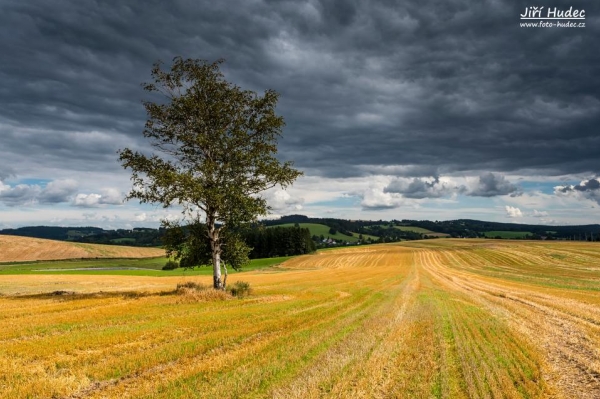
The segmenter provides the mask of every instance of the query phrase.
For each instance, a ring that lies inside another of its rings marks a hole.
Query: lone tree
[[[215,289],[226,289],[227,268],[222,263],[223,254],[233,268],[238,268],[247,258],[248,249],[236,233],[238,228],[269,212],[267,202],[259,193],[274,186],[286,187],[303,173],[293,168],[291,162],[280,163],[276,158],[277,140],[281,135],[285,120],[274,112],[279,95],[273,90],[266,90],[263,96],[241,88],[225,80],[219,68],[223,60],[211,63],[201,60],[176,57],[169,71],[162,71],[160,62],[154,64],[151,72],[153,81],[142,85],[145,90],[161,95],[162,102],[147,101],[143,103],[148,115],[143,133],[157,152],[149,156],[126,148],[118,152],[124,169],[131,169],[133,186],[126,199],[139,199],[141,203],[161,203],[165,208],[177,204],[183,207],[183,218],[174,224],[163,220],[163,226],[175,228],[166,252],[186,262],[189,266],[212,263]],[[199,223],[203,214],[206,223]],[[222,279],[221,267],[226,273]]]

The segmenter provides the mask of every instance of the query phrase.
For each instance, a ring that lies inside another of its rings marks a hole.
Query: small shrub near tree
[[[215,290],[210,286],[197,283],[190,281],[178,284],[175,292],[184,298],[184,302],[214,301],[226,300],[229,296],[228,293],[222,290]]]
[[[174,270],[178,268],[179,268],[179,262],[171,259],[166,262],[166,263],[162,268],[162,270]]]
[[[228,288],[228,292],[229,291],[231,295],[236,297],[241,298],[245,297],[251,294],[252,290],[249,283],[248,282],[240,281],[236,281],[234,284],[229,287]]]

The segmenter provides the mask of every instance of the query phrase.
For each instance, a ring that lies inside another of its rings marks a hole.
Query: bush
[[[230,295],[240,298],[247,296],[252,292],[252,288],[251,288],[249,283],[248,282],[240,281],[236,281],[232,286],[228,287],[228,291],[232,294]]]
[[[179,267],[179,263],[177,261],[173,260],[168,260],[164,266],[163,265],[162,270],[173,270],[178,268]]]
[[[188,290],[195,291],[203,291],[211,288],[210,286],[201,284],[192,281],[188,281],[183,283],[178,283],[177,286],[176,291],[179,292]]]

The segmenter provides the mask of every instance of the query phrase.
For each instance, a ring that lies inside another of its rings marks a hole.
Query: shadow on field
[[[102,291],[86,293],[81,293],[70,291],[59,290],[50,292],[32,294],[0,295],[6,299],[45,299],[72,300],[79,300],[97,298],[113,298],[136,299],[146,297],[156,296],[179,295],[179,293],[177,289],[170,291],[151,292],[129,291]]]
[[[88,299],[111,298],[136,299],[145,297],[162,296],[177,296],[189,301],[212,301],[225,300],[235,298],[241,299],[250,295],[253,290],[247,282],[241,281],[237,281],[227,287],[227,290],[215,290],[211,286],[188,281],[189,282],[179,283],[174,290],[153,292],[135,291],[102,291],[86,293],[79,293],[74,291],[58,290],[44,293],[5,295],[0,294],[3,298],[12,299],[54,299],[67,301]]]

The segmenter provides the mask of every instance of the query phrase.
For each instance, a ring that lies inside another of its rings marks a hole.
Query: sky
[[[151,153],[142,131],[147,117],[141,101],[149,99],[141,84],[149,81],[152,64],[162,61],[166,70],[175,56],[209,61],[224,59],[221,69],[227,80],[259,94],[270,88],[281,94],[276,110],[287,122],[279,142],[278,158],[293,164],[305,174],[286,190],[276,189],[264,193],[272,208],[271,218],[289,214],[352,219],[405,219],[450,220],[464,218],[503,222],[557,225],[600,223],[600,3],[587,1],[513,1],[493,0],[325,1],[309,0],[170,1],[0,0],[0,228],[34,225],[95,226],[106,228],[157,227],[162,219],[178,219],[181,210],[123,200],[131,188],[130,173],[119,164],[117,150],[125,148]],[[519,16],[536,6],[544,17],[548,9],[585,11],[585,20],[547,22],[584,23],[582,27],[523,27]]]

